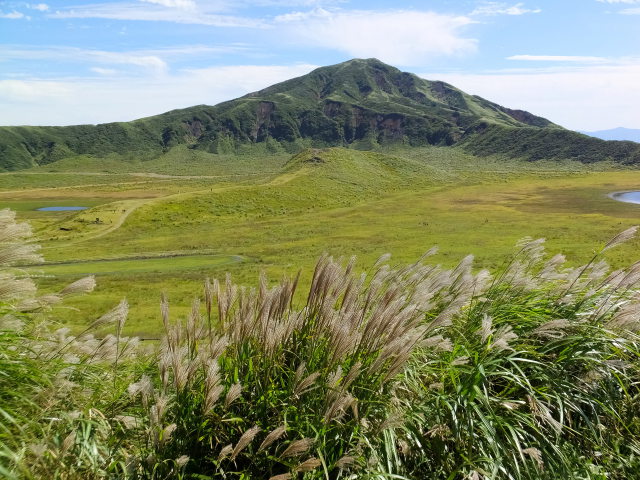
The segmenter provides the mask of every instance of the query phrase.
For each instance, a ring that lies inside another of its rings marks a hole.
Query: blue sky
[[[477,94],[509,107],[526,109],[571,129],[594,130],[617,127],[640,128],[640,0],[528,0],[521,2],[466,0],[405,1],[401,0],[131,0],[95,2],[58,0],[41,2],[0,1],[0,125],[60,125],[130,120],[196,104],[215,104],[307,72],[317,67],[356,58],[374,57],[425,78],[444,80],[470,93]]]

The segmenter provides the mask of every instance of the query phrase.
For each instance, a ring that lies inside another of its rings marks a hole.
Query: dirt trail
[[[118,173],[109,173],[101,172],[97,173],[85,172],[49,172],[45,173],[29,172],[21,172],[21,174],[28,175],[69,175],[92,176],[124,176],[148,178],[150,180],[140,180],[111,183],[85,184],[80,184],[64,186],[46,187],[41,187],[28,189],[10,190],[0,190],[0,197],[6,194],[20,194],[24,195],[33,192],[51,191],[100,187],[149,184],[161,182],[166,183],[172,180],[208,180],[239,177],[244,177],[268,175],[269,172],[238,174],[214,175],[173,175],[142,172]],[[1,172],[0,176],[9,173],[16,173],[14,172]]]
[[[169,200],[173,200],[190,197],[205,193],[219,193],[232,190],[249,188],[257,186],[279,186],[287,183],[307,173],[306,171],[300,170],[295,172],[282,174],[263,184],[243,185],[231,185],[220,187],[216,187],[172,194],[160,197],[142,199],[140,200],[127,200],[127,205],[122,213],[113,224],[108,225],[106,228],[98,232],[91,233],[76,239],[73,239],[67,242],[46,248],[63,248],[103,237],[115,231],[121,227],[132,213],[142,206],[154,203],[161,203]]]
[[[24,196],[34,192],[53,191],[79,189],[106,187],[113,186],[136,185],[164,182],[170,182],[170,180],[159,179],[157,180],[136,181],[96,184],[83,184],[66,186],[48,187],[42,187],[29,189],[13,190],[0,190],[0,197],[9,194],[20,194]]]

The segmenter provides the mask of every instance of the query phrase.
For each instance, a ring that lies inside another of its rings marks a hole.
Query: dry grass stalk
[[[231,444],[227,445],[221,449],[218,456],[218,460],[219,462],[224,459],[228,457],[233,451],[233,447]]]
[[[328,375],[326,381],[326,385],[329,389],[333,389],[337,388],[339,383],[343,376],[342,366],[338,366],[336,370]]]
[[[337,469],[343,470],[348,469],[352,467],[356,464],[356,458],[352,456],[348,455],[345,455],[338,460],[335,465]]]
[[[449,426],[444,424],[438,424],[431,428],[426,434],[428,437],[435,438],[439,438],[443,440],[447,439],[451,434],[451,430]]]
[[[242,386],[239,382],[230,387],[225,398],[224,405],[226,409],[236,400],[240,397],[242,390]]]
[[[480,337],[482,343],[486,343],[491,335],[492,336],[495,332],[492,326],[492,318],[485,314],[483,317],[482,322],[481,328],[476,332]]]
[[[209,334],[211,334],[211,316],[212,308],[214,300],[214,293],[213,286],[208,276],[205,280],[204,288],[205,304],[206,311],[208,320]]]
[[[535,329],[531,333],[535,336],[556,339],[561,338],[565,335],[567,330],[572,327],[572,323],[565,319],[557,319],[546,322]]]
[[[311,471],[317,468],[323,464],[318,458],[313,457],[304,461],[294,468],[294,471],[302,473]]]
[[[293,478],[291,474],[289,473],[284,473],[286,474],[281,474],[270,477],[269,480],[290,480]]]
[[[281,425],[275,429],[270,432],[265,438],[258,448],[258,452],[259,452],[267,448],[284,435],[286,431],[286,425]]]
[[[418,346],[421,348],[425,348],[432,349],[438,351],[453,351],[453,345],[451,340],[445,338],[441,335],[435,335],[437,336],[428,337],[424,339],[419,341]]]
[[[34,282],[28,278],[20,278],[8,273],[0,273],[0,301],[4,301],[8,302],[15,299],[24,299],[35,296],[37,292],[37,288]]]
[[[109,324],[123,322],[126,320],[128,313],[129,306],[126,300],[122,300],[116,307],[104,315],[100,317],[90,324],[87,330],[92,330]]]
[[[310,389],[314,384],[320,375],[320,372],[314,372],[298,383],[295,387],[293,392],[294,396],[298,397]]]
[[[619,233],[615,236],[603,247],[602,252],[606,251],[619,245],[626,242],[631,239],[635,236],[639,226],[633,226]]]
[[[163,293],[161,296],[161,313],[165,334],[169,335],[168,334],[170,330],[170,321],[169,308],[169,304],[167,296]]]
[[[325,422],[339,421],[346,413],[348,409],[357,403],[357,399],[349,393],[344,393],[331,403],[325,412],[324,417]]]
[[[32,243],[32,230],[29,224],[25,223],[16,223],[16,213],[9,209],[2,209],[0,212],[0,265],[6,266],[10,266],[18,264],[41,263],[43,260],[42,256],[36,253],[40,249],[39,245]]]
[[[490,348],[500,351],[513,351],[513,349],[508,343],[518,338],[517,334],[512,331],[512,326],[506,325],[499,328],[496,332],[493,339],[493,343],[491,344]]]
[[[221,383],[221,377],[219,371],[220,368],[217,360],[213,359],[208,361],[206,366],[205,381],[205,400],[203,406],[203,412],[205,414],[211,410],[222,394],[224,387]]]
[[[64,438],[61,446],[61,450],[60,451],[62,456],[63,456],[70,451],[75,444],[76,438],[76,432],[72,431]]]
[[[177,424],[173,423],[168,425],[162,430],[162,432],[160,436],[160,443],[165,443],[169,441],[173,433],[177,428]]]
[[[302,455],[310,449],[314,442],[313,438],[305,438],[297,440],[290,443],[286,449],[279,456],[284,459],[284,458],[295,457]]]
[[[152,397],[154,390],[153,385],[149,376],[143,375],[139,381],[134,383],[130,384],[127,389],[129,395],[135,398],[139,394],[141,395],[143,406],[147,408],[149,399]]]
[[[150,408],[150,419],[152,427],[160,424],[167,410],[167,406],[169,405],[169,398],[165,396],[160,396],[157,400],[155,404]]]
[[[350,368],[347,374],[344,378],[342,386],[343,389],[348,389],[358,376],[360,374],[362,366],[362,362],[358,361]]]
[[[89,276],[78,280],[66,286],[64,289],[60,291],[60,295],[65,296],[69,295],[82,294],[88,293],[94,290],[96,285],[95,276]]]
[[[234,460],[253,440],[260,430],[259,426],[255,426],[245,431],[232,451],[231,460]]]
[[[532,447],[521,450],[522,454],[526,455],[535,461],[537,467],[540,471],[544,471],[544,462],[542,457],[542,453],[539,449]]]
[[[549,410],[545,405],[537,401],[534,397],[527,395],[527,399],[531,413],[542,422],[548,425],[554,429],[558,434],[563,428],[563,424],[554,419]]]

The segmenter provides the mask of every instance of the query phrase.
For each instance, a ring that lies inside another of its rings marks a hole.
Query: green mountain
[[[444,82],[428,81],[385,64],[375,59],[357,59],[336,65],[320,68],[304,76],[286,81],[240,98],[212,106],[200,105],[130,122],[62,127],[0,127],[0,169],[13,170],[45,164],[74,155],[156,157],[176,145],[185,144],[192,148],[218,153],[240,152],[257,148],[267,151],[299,151],[307,147],[343,146],[360,149],[374,149],[384,145],[427,145],[458,146],[477,155],[501,154],[533,160],[558,158],[592,162],[607,159],[623,163],[640,163],[640,145],[630,142],[607,142],[564,129],[545,119],[520,110],[511,110],[477,96],[471,96]]]

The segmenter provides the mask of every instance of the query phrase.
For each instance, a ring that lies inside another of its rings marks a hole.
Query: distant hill
[[[605,140],[624,140],[638,142],[640,143],[640,129],[630,129],[622,127],[612,129],[588,132],[581,132],[587,135]]]
[[[478,155],[505,155],[533,160],[558,158],[592,162],[608,159],[623,163],[640,163],[640,145],[628,142],[606,142],[564,129],[545,119],[524,111],[506,108],[477,96],[472,96],[444,82],[426,80],[373,59],[356,59],[335,65],[319,68],[304,76],[280,83],[243,97],[213,106],[200,105],[130,122],[62,127],[0,127],[0,169],[13,170],[46,164],[74,155],[155,157],[179,144],[216,153],[234,153],[257,147],[266,152],[284,150],[294,153],[308,147],[343,146],[372,151],[383,145],[427,145],[458,146]]]

